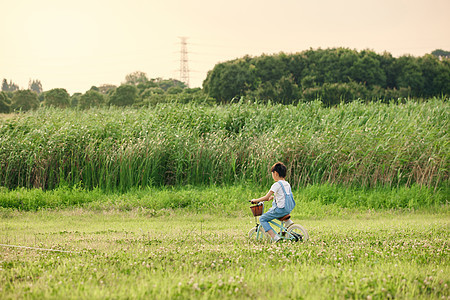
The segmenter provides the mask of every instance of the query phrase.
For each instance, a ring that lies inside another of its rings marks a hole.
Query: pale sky
[[[0,79],[12,80],[22,88],[27,88],[30,79],[40,79],[44,89],[65,88],[70,94],[87,91],[92,85],[110,84],[119,85],[129,73],[136,71],[146,72],[149,78],[180,78],[180,36],[188,37],[187,42],[191,87],[201,87],[207,71],[212,69],[216,63],[247,55],[256,56],[281,52],[292,53],[299,52],[312,48],[344,47],[357,50],[370,49],[380,53],[387,51],[397,57],[406,54],[421,56],[436,49],[450,50],[450,0],[272,0],[76,0],[0,0],[1,15],[0,20]]]

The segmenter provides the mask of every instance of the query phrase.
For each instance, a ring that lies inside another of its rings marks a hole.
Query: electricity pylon
[[[180,55],[181,53],[180,60],[180,81],[183,82],[189,87],[189,71],[188,60],[187,41],[187,37],[179,37],[181,40],[181,48]]]

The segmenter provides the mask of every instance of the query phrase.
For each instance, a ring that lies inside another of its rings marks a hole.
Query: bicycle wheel
[[[294,236],[296,242],[298,241],[302,242],[302,241],[304,242],[308,240],[309,240],[309,235],[306,229],[302,226],[297,224],[294,224],[289,227],[288,232]]]
[[[257,232],[256,227],[253,227],[248,233],[248,238],[251,240],[267,240],[269,239],[267,234],[265,233],[263,228],[261,228],[259,233],[259,237],[257,237]]]

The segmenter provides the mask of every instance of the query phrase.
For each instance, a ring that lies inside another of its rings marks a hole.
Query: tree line
[[[446,51],[437,50],[422,57],[415,57],[407,55],[396,58],[389,53],[378,54],[369,50],[358,51],[345,48],[331,48],[329,49],[312,49],[293,54],[280,53],[275,55],[264,55],[256,57],[247,56],[218,64],[209,72],[203,84],[204,89],[207,94],[221,102],[226,103],[237,97],[243,97],[263,101],[281,102],[287,104],[300,100],[309,101],[320,98],[325,104],[331,105],[344,101],[350,101],[356,99],[388,100],[406,97],[415,98],[425,98],[450,94],[450,60]]]
[[[327,49],[312,49],[292,54],[283,53],[253,57],[248,56],[217,64],[208,73],[203,83],[203,89],[199,88],[190,89],[182,82],[175,79],[149,79],[144,72],[137,71],[127,75],[121,86],[109,85],[94,86],[83,94],[77,93],[70,95],[63,87],[44,92],[40,80],[30,80],[28,90],[20,90],[17,84],[3,79],[0,95],[0,113],[36,109],[42,106],[65,108],[70,107],[82,109],[105,106],[129,106],[140,107],[175,101],[183,103],[191,102],[228,103],[234,99],[243,97],[250,100],[288,104],[319,99],[326,105],[332,105],[357,99],[376,100],[386,101],[401,98],[424,98],[450,95],[450,52],[438,49],[422,57],[415,57],[407,55],[396,58],[389,53],[378,54],[370,50],[357,51],[345,48],[331,48]]]
[[[189,88],[181,81],[174,79],[166,79],[158,78],[150,80],[144,72],[137,71],[126,75],[124,82],[119,86],[105,84],[98,87],[94,86],[84,93],[75,93],[71,95],[64,88],[57,88],[43,92],[41,83],[37,80],[30,81],[29,88],[25,90],[20,90],[17,85],[4,79],[0,96],[0,113],[7,113],[15,111],[22,111],[35,110],[42,106],[46,107],[69,108],[87,109],[95,107],[115,106],[120,107],[130,106],[139,107],[154,105],[158,103],[177,101],[181,103],[194,102],[213,102],[214,100],[205,95],[200,88]],[[40,87],[40,89],[34,89],[35,85]]]

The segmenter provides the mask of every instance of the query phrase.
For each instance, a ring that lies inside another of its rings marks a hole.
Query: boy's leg
[[[262,214],[260,218],[259,219],[264,230],[270,234],[270,231],[274,232],[273,231],[273,230],[269,223],[267,223],[275,218],[272,214],[272,211],[270,210],[263,214]]]
[[[284,212],[279,212],[275,209],[270,209],[270,210],[263,214],[259,219],[264,229],[272,238],[275,237],[275,233],[272,228],[268,222],[276,218],[277,218],[281,217],[285,215]]]
[[[261,214],[260,220],[261,224],[266,232],[270,235],[273,241],[277,241],[281,238],[274,232],[272,228],[268,222],[276,218],[279,218],[289,213],[285,209],[281,209],[277,208],[275,209],[271,209],[262,215]]]

